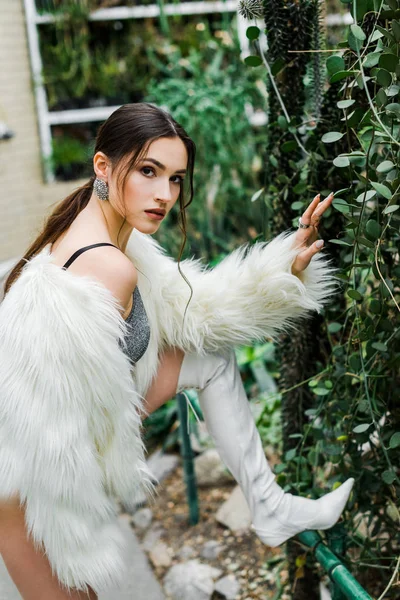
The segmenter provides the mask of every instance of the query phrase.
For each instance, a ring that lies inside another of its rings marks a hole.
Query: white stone
[[[165,591],[170,600],[210,600],[214,589],[214,579],[220,577],[222,573],[221,569],[217,569],[201,563],[195,559],[184,563],[173,565],[164,578],[163,582]]]
[[[217,521],[226,526],[232,531],[237,532],[249,531],[252,522],[250,510],[246,500],[239,486],[236,486],[228,499],[220,508],[217,513],[216,516]]]
[[[163,567],[169,567],[172,561],[171,556],[169,552],[168,547],[164,542],[158,541],[154,546],[150,552],[149,557],[153,565],[156,567],[162,566]]]
[[[215,448],[212,448],[207,450],[195,458],[194,463],[196,482],[199,487],[214,486],[232,482],[235,480],[226,468],[221,459],[218,452]]]
[[[223,548],[217,541],[213,540],[208,540],[203,546],[200,553],[201,557],[210,560],[215,560],[219,555]]]
[[[227,600],[234,600],[238,594],[240,590],[240,586],[236,578],[232,575],[227,575],[216,582],[214,589],[220,594]]]
[[[139,531],[143,531],[149,527],[152,521],[153,514],[150,508],[142,508],[137,511],[132,517],[132,521],[135,526]]]
[[[194,549],[190,546],[186,545],[184,545],[181,549],[178,554],[178,558],[182,560],[186,560],[193,557],[196,553]]]
[[[142,548],[149,553],[155,545],[165,532],[165,529],[159,525],[155,525],[147,531],[141,543]]]

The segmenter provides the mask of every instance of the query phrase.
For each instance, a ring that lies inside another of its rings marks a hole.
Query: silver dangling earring
[[[96,177],[93,184],[93,188],[95,192],[99,199],[103,201],[107,201],[109,198],[109,190],[108,186],[106,182]]]

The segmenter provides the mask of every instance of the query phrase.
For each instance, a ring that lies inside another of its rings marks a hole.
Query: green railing
[[[179,421],[179,428],[181,439],[181,454],[183,461],[184,475],[184,479],[186,486],[186,490],[189,509],[189,521],[191,525],[197,524],[199,520],[199,512],[197,486],[196,481],[194,467],[194,457],[189,434],[187,428],[188,409],[186,399],[182,392],[177,395],[177,402]],[[191,398],[191,393],[185,389],[185,393]]]
[[[333,584],[333,600],[341,600],[344,598],[351,600],[372,600],[371,597],[357,581],[343,564],[340,559],[324,542],[320,535],[314,531],[306,531],[296,537],[304,544],[312,549],[316,559],[326,571]]]
[[[333,591],[332,600],[373,600],[347,569],[335,552],[343,555],[345,550],[344,535],[340,530],[340,525],[326,533],[332,549],[328,546],[316,531],[306,531],[297,536],[300,542],[312,550],[316,559],[326,571],[332,583]],[[187,428],[188,411],[186,399],[183,393],[178,393],[177,398],[178,412],[180,421],[181,453],[183,459],[184,477],[186,487],[189,510],[189,521],[192,526],[199,522],[199,509],[197,489],[194,466],[194,456]],[[191,391],[185,390],[185,392],[196,409],[201,414],[197,404],[197,400]],[[341,535],[335,536],[335,531],[339,531]]]

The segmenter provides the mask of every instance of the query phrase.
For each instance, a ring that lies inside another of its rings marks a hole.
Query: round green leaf
[[[379,62],[379,66],[380,68],[390,72],[395,72],[396,68],[399,63],[399,58],[395,55],[391,53],[383,53],[380,57]]]
[[[349,289],[347,292],[348,296],[353,299],[360,301],[363,299],[362,295],[357,290],[353,289]]]
[[[393,162],[389,160],[386,160],[379,164],[376,170],[379,173],[385,173],[391,170],[394,166]]]
[[[381,106],[385,105],[388,101],[388,97],[384,90],[381,88],[380,88],[377,93],[375,99],[378,105]]]
[[[288,461],[292,460],[296,456],[297,452],[296,448],[288,450],[285,455],[285,460]]]
[[[329,390],[325,388],[321,388],[318,387],[314,388],[313,387],[313,392],[318,395],[321,396],[323,396],[329,394]]]
[[[281,148],[282,152],[287,153],[292,151],[296,149],[297,148],[297,144],[296,141],[292,140],[290,140],[282,144]]]
[[[385,352],[387,351],[387,345],[381,342],[375,342],[370,345],[375,349],[380,351]]]
[[[342,324],[337,322],[333,322],[328,325],[328,331],[331,333],[337,333],[342,328]]]
[[[363,67],[365,68],[369,68],[373,67],[377,65],[381,54],[380,52],[373,52],[369,54],[368,54],[365,59],[363,63]]]
[[[369,236],[374,239],[378,239],[380,235],[381,231],[381,228],[379,224],[376,220],[371,219],[367,221],[365,229]]]
[[[345,71],[339,71],[333,74],[330,79],[330,83],[334,83],[343,79],[350,76],[357,74],[358,72],[354,70],[347,70]]]
[[[367,423],[369,424],[361,424],[353,428],[353,432],[356,433],[363,433],[368,430],[368,429],[371,425],[371,423]]]
[[[377,74],[376,78],[378,83],[383,87],[388,87],[391,85],[392,81],[392,77],[389,71],[386,70],[382,68],[380,68]]]
[[[372,182],[371,180],[371,184],[378,193],[379,194],[385,198],[389,200],[391,199],[392,195],[392,193],[390,189],[385,185],[377,182]]]
[[[321,141],[324,143],[332,143],[337,141],[341,139],[344,135],[344,133],[336,132],[337,131],[333,131],[327,133],[322,136]]]
[[[293,188],[294,193],[299,194],[301,194],[306,191],[307,187],[307,182],[303,181],[298,182]]]
[[[344,71],[345,69],[345,63],[342,57],[338,56],[331,56],[327,59],[326,63],[327,69],[330,74],[334,74],[339,71]]]
[[[248,66],[254,66],[252,67],[260,66],[262,63],[262,59],[258,56],[252,55],[245,58],[244,61]]]
[[[385,208],[383,211],[384,214],[390,214],[390,213],[394,212],[399,209],[399,205],[397,205],[393,204]]]
[[[387,96],[390,97],[395,96],[399,93],[400,89],[400,86],[396,84],[392,84],[386,91]]]
[[[340,198],[337,198],[333,200],[332,205],[334,208],[343,214],[346,214],[350,212],[350,207],[345,200]]]
[[[350,161],[348,157],[346,156],[340,156],[340,155],[334,159],[333,162],[333,163],[336,167],[341,168],[346,167],[350,165]]]
[[[392,470],[387,470],[382,473],[382,478],[384,482],[390,485],[391,484],[395,481],[396,477],[395,472]]]
[[[278,124],[282,129],[286,130],[288,127],[288,123],[286,118],[282,115],[280,115],[277,120]]]
[[[255,40],[258,39],[260,33],[260,29],[256,26],[251,26],[247,28],[246,33],[247,38],[251,40]]]
[[[287,465],[285,463],[281,463],[279,464],[274,466],[274,471],[276,474],[280,474],[281,473],[287,469]]]
[[[373,33],[371,38],[370,41],[372,43],[376,41],[382,37],[383,37],[383,35],[377,28]]]
[[[380,314],[381,310],[381,304],[378,300],[374,299],[372,299],[370,303],[370,311],[374,314]]]
[[[343,109],[347,108],[351,106],[355,103],[355,100],[353,99],[345,99],[347,100],[342,100],[337,102],[337,107],[341,109]]]
[[[350,27],[351,31],[356,39],[360,41],[364,41],[366,38],[366,34],[365,34],[360,26],[356,24],[352,24]]]
[[[398,103],[390,103],[385,106],[385,110],[388,114],[389,116],[393,116],[399,118],[400,118],[400,104]]]
[[[376,195],[376,191],[374,190],[368,190],[367,192],[363,192],[356,197],[356,201],[359,202],[369,201],[370,199]]]
[[[348,34],[348,44],[353,51],[354,49],[354,52],[360,51],[363,45],[363,41],[356,38],[352,32],[351,29]]]
[[[273,167],[276,168],[278,167],[278,162],[275,156],[271,154],[269,157],[269,160]]]
[[[400,432],[397,432],[392,435],[389,443],[389,447],[391,448],[395,448],[399,446],[400,446]]]
[[[286,64],[284,59],[282,58],[277,58],[271,66],[271,71],[272,75],[276,76],[284,67],[285,65]]]
[[[291,204],[291,208],[294,210],[299,210],[303,208],[304,204],[304,203],[300,201],[296,201]]]

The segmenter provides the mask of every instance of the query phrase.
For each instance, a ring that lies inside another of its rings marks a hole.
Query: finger
[[[324,212],[325,212],[332,202],[334,197],[334,193],[332,191],[327,198],[326,198],[321,202],[319,204],[314,211],[312,216],[317,216],[321,217]]]
[[[317,243],[323,243],[323,240],[318,240],[307,248],[297,256],[296,260],[293,266],[298,271],[304,270],[309,264],[313,256],[320,252],[323,247],[323,245],[320,247],[317,246]]]
[[[316,195],[313,200],[302,215],[301,219],[304,224],[309,224],[309,222],[314,211],[318,205],[320,200],[320,194]]]
[[[316,228],[318,227],[319,223],[320,220],[323,214],[327,209],[329,207],[333,200],[334,195],[333,191],[325,200],[320,203],[312,215],[310,221],[311,225],[312,225]]]
[[[307,255],[307,259],[308,257],[311,261],[312,256],[316,254],[321,251],[324,245],[324,241],[320,239],[319,239],[309,246],[309,247],[306,251]]]

